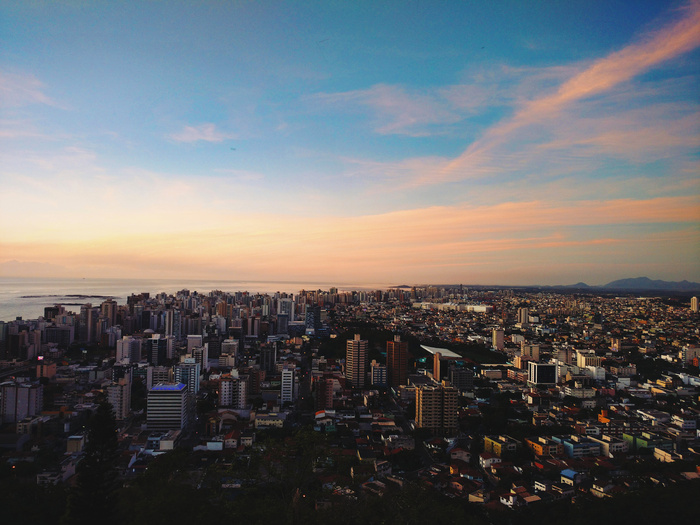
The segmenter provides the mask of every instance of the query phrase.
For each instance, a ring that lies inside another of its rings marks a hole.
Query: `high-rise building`
[[[454,388],[445,384],[432,386],[426,385],[421,386],[416,389],[416,423],[417,427],[427,429],[436,434],[452,435],[456,434],[458,425],[457,408],[458,410],[458,391]]]
[[[180,340],[182,336],[182,318],[181,313],[179,309],[168,309],[165,313],[165,335],[174,337],[176,341]]]
[[[504,331],[501,329],[492,329],[492,347],[499,351],[504,349]]]
[[[116,322],[118,305],[116,301],[112,299],[109,299],[101,303],[100,309],[101,311],[101,316],[108,320],[108,327],[116,326]]]
[[[355,334],[354,339],[346,341],[346,352],[345,375],[346,378],[353,388],[364,388],[365,384],[366,369],[367,365],[368,341],[360,339],[360,334]]]
[[[289,321],[289,315],[287,314],[278,313],[276,317],[277,323],[277,335],[285,335],[288,333]]]
[[[235,339],[229,339],[224,340],[221,345],[221,353],[232,356],[235,359],[238,353],[239,345],[239,341]]]
[[[699,306],[698,297],[692,297],[691,300],[691,306],[690,308],[692,312],[697,313],[699,312]]]
[[[195,361],[201,365],[201,370],[209,370],[209,344],[205,342],[204,346],[193,348],[191,352],[191,356],[195,359]]]
[[[151,338],[144,340],[148,362],[156,366],[163,365],[168,355],[168,340],[158,334],[153,334]]]
[[[3,423],[14,423],[20,421],[26,417],[40,414],[43,407],[43,385],[36,383],[18,383],[11,381],[0,384],[0,421]]]
[[[200,384],[201,364],[197,362],[194,358],[187,358],[182,362],[174,367],[174,381],[177,383],[182,383],[186,385],[191,394],[196,395],[199,391]]]
[[[224,407],[230,407],[238,409],[245,409],[247,406],[247,389],[248,383],[245,376],[237,377],[225,377],[221,379],[219,386],[219,406]]]
[[[113,413],[117,421],[122,421],[128,418],[131,408],[131,375],[128,370],[121,377],[107,387],[107,401],[111,404]]]
[[[280,314],[287,315],[289,321],[295,321],[294,312],[294,301],[290,298],[279,298],[277,305],[277,311],[278,315]]]
[[[261,369],[267,372],[272,372],[275,368],[277,354],[276,353],[276,348],[275,343],[263,346],[260,349],[260,356],[259,363]]]
[[[294,369],[283,369],[281,376],[281,395],[280,399],[283,404],[287,402],[294,402],[296,398],[296,392],[298,391],[296,374]]]
[[[371,385],[377,387],[386,387],[388,383],[388,371],[387,366],[379,363],[372,359],[370,366],[371,381]]]
[[[147,400],[147,429],[154,431],[163,431],[187,429],[192,424],[194,417],[194,404],[192,395],[183,383],[161,383],[154,386],[149,390]]]
[[[173,378],[173,372],[171,367],[161,366],[154,367],[149,367],[150,373],[150,385],[146,384],[150,389],[150,387],[159,383],[168,383],[172,382]]]
[[[529,325],[529,312],[528,308],[519,308],[518,311],[517,321],[520,325],[524,327]]]
[[[399,335],[395,335],[393,341],[387,341],[387,363],[388,385],[394,388],[407,384],[408,370],[408,343],[401,340]]]
[[[187,335],[187,353],[191,353],[194,347],[201,347],[203,344],[203,337],[200,333],[200,335]]]
[[[142,338],[135,338],[131,336],[126,336],[116,342],[116,362],[119,363],[123,362],[138,363],[141,359],[141,352]]]
[[[94,307],[89,303],[81,306],[80,319],[80,325],[79,338],[81,342],[86,342],[91,343],[96,341],[97,321],[100,314],[100,310],[98,307]]]
[[[334,405],[334,377],[324,375],[315,381],[316,406],[317,410],[333,409]]]

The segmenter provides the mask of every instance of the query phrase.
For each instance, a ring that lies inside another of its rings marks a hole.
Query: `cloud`
[[[682,11],[683,15],[681,19],[658,30],[641,36],[637,42],[592,63],[562,83],[554,92],[541,97],[525,101],[512,117],[490,128],[484,136],[469,146],[465,152],[446,166],[440,178],[444,180],[459,178],[478,170],[479,166],[490,159],[491,151],[523,128],[543,123],[557,115],[563,110],[575,103],[607,92],[638,75],[664,62],[700,46],[700,2],[693,1]]]
[[[0,107],[5,108],[14,108],[31,105],[39,104],[60,107],[54,100],[44,93],[44,84],[33,75],[29,74],[19,74],[0,71]]]
[[[434,134],[439,131],[435,127],[458,122],[464,118],[464,111],[469,105],[463,103],[455,104],[452,100],[458,100],[458,91],[466,89],[462,86],[455,86],[450,89],[438,89],[419,91],[410,91],[401,86],[382,84],[377,84],[367,89],[336,93],[319,93],[310,98],[314,101],[355,111],[360,105],[371,110],[373,114],[374,132],[383,135],[397,134],[418,137]],[[471,91],[476,91],[475,86]]]
[[[47,140],[56,140],[57,137],[52,136],[42,133],[30,122],[23,120],[0,119],[0,139],[26,139],[24,138]]]
[[[45,261],[68,267],[132,268],[134,275],[156,276],[163,267],[189,277],[223,274],[235,268],[242,279],[272,275],[277,279],[377,279],[418,281],[448,275],[446,268],[452,268],[450,276],[465,275],[466,268],[480,268],[479,272],[513,271],[507,282],[513,282],[520,266],[546,265],[559,272],[567,263],[643,259],[656,263],[661,253],[678,253],[678,264],[697,272],[690,261],[695,260],[700,233],[690,225],[700,220],[698,200],[692,196],[638,200],[586,201],[563,203],[534,201],[483,206],[437,206],[364,216],[326,217],[263,213],[253,209],[217,210],[214,221],[192,220],[210,213],[205,203],[191,202],[187,214],[174,215],[165,211],[173,208],[172,202],[165,202],[161,211],[156,204],[124,214],[108,229],[102,223],[98,231],[80,240],[73,234],[64,234],[70,223],[62,222],[59,230],[42,239],[26,235],[0,242],[0,252],[19,260]]]
[[[225,133],[219,130],[215,124],[211,123],[205,123],[198,126],[186,126],[179,132],[170,135],[170,138],[178,142],[186,142],[188,143],[201,141],[210,142],[222,142],[226,140],[238,138],[238,135],[231,133]]]

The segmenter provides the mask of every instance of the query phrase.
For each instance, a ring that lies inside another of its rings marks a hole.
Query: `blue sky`
[[[0,98],[1,182],[6,198],[0,210],[0,272],[9,275],[214,278],[389,282],[462,282],[504,284],[602,283],[628,276],[700,281],[700,182],[698,178],[700,3],[692,2],[75,2],[0,3]]]

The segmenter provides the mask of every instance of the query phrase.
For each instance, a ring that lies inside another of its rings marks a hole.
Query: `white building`
[[[108,402],[112,405],[112,409],[116,420],[121,421],[127,419],[130,413],[131,407],[131,375],[126,373],[125,377],[119,379],[118,382],[113,383],[107,387],[107,396]]]
[[[296,399],[296,393],[298,390],[298,379],[296,376],[296,371],[293,369],[283,369],[281,377],[281,391],[280,398],[282,405],[286,402],[294,402]]]

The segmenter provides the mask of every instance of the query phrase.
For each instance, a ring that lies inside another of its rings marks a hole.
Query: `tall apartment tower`
[[[370,364],[370,369],[371,385],[374,387],[387,387],[387,366],[382,364],[377,363],[375,359]]]
[[[131,408],[131,388],[132,384],[130,371],[126,371],[118,380],[107,387],[107,398],[112,407],[113,413],[117,421],[122,421],[128,418]]]
[[[168,356],[168,340],[161,336],[161,334],[153,334],[153,336],[149,339],[144,340],[146,348],[146,353],[148,361],[155,366],[163,365]]]
[[[134,363],[139,363],[141,356],[142,338],[135,338],[131,336],[126,336],[116,342],[116,362],[119,363],[125,362]]]
[[[697,298],[696,296],[691,298],[691,306],[690,308],[692,312],[697,313],[699,312],[699,307],[698,296]]]
[[[522,326],[528,326],[529,324],[529,309],[527,308],[519,308],[518,311],[517,322]]]
[[[101,316],[107,318],[109,322],[110,327],[116,325],[117,313],[118,305],[116,301],[112,299],[109,299],[103,302],[102,302],[100,306]]]
[[[240,409],[245,409],[247,406],[248,383],[245,376],[241,376],[239,377],[226,377],[221,379],[219,387],[219,406],[230,407]]]
[[[40,414],[43,406],[43,386],[38,383],[18,383],[10,381],[0,384],[0,423],[14,423],[20,421],[26,417]]]
[[[179,309],[169,309],[165,311],[165,335],[174,337],[178,342],[181,338],[182,330],[181,331],[182,324],[182,320],[181,313]]]
[[[283,369],[281,376],[281,403],[289,402],[290,403],[294,402],[296,398],[296,374],[294,369]]]
[[[399,335],[395,335],[393,341],[387,341],[387,363],[388,385],[396,389],[401,385],[407,385],[408,369],[408,343],[401,340]]]
[[[458,403],[458,391],[454,388],[445,384],[433,386],[423,385],[416,390],[416,424],[418,428],[424,428],[429,430],[435,434],[452,435],[456,434],[458,419],[457,415]]]
[[[492,329],[492,347],[499,351],[504,349],[504,331],[500,329]]]
[[[200,347],[196,347],[192,349],[191,354],[195,361],[201,365],[201,370],[209,370],[209,343],[204,343],[204,345]]]
[[[182,362],[174,367],[174,379],[176,383],[182,383],[186,385],[191,394],[196,395],[199,391],[200,384],[201,364],[193,358],[187,358]]]
[[[355,334],[354,340],[347,340],[346,347],[346,353],[345,374],[346,380],[350,382],[351,386],[355,388],[364,388],[365,384],[366,369],[367,365],[368,345],[368,341],[360,339],[360,334]]]

